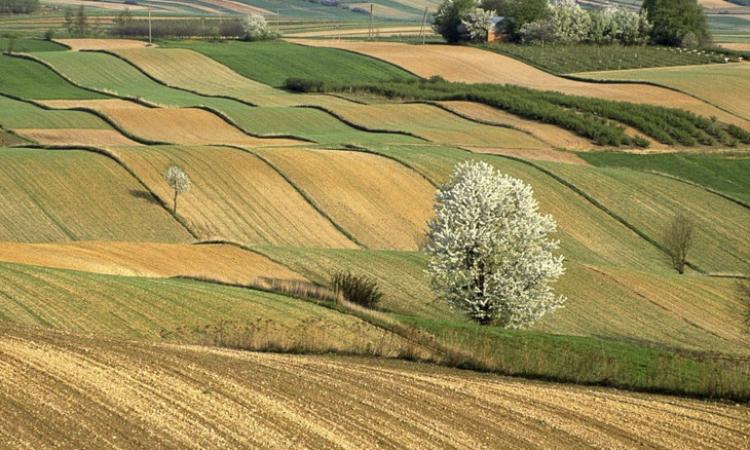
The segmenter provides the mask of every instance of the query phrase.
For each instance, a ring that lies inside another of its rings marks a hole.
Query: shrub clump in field
[[[383,296],[375,280],[363,275],[355,275],[349,272],[336,272],[331,279],[331,287],[334,292],[350,302],[372,309],[376,308]]]
[[[429,224],[427,251],[431,258],[427,270],[431,277],[433,289],[438,297],[473,320],[483,325],[493,324],[514,329],[528,327],[544,315],[561,307],[565,301],[564,297],[556,295],[550,285],[564,273],[563,256],[554,254],[560,243],[548,236],[556,230],[556,223],[552,217],[540,213],[531,186],[521,181],[495,171],[494,167],[484,162],[468,161],[457,165],[449,181],[439,189],[436,197],[435,217]]]

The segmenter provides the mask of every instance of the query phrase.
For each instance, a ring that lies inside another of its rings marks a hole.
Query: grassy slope
[[[727,157],[697,154],[679,153],[643,155],[603,152],[578,154],[584,159],[593,165],[605,167],[622,167],[645,171],[656,171],[672,175],[713,189],[750,204],[750,179],[747,175],[750,171],[750,158],[740,157]]]
[[[374,155],[360,152],[292,149],[267,149],[256,151],[275,166],[338,224],[359,242],[368,248],[414,250],[418,248],[426,229],[426,223],[432,215],[431,205],[435,188],[417,173],[392,160]]]
[[[746,62],[729,64],[666,68],[615,71],[607,72],[593,72],[578,75],[594,79],[645,81],[681,90],[727,110],[740,117],[750,120],[750,104],[744,96],[750,91],[750,66]]]
[[[103,95],[81,89],[71,84],[42,64],[31,60],[4,55],[0,55],[0,64],[3,69],[0,73],[0,92],[28,99],[42,100],[61,99],[94,99],[107,98]]]
[[[0,241],[33,242],[54,242],[74,240],[99,240],[185,242],[191,237],[162,207],[144,197],[144,189],[125,170],[104,156],[82,151],[58,151],[15,149],[0,149],[0,205]]]
[[[146,149],[135,147],[114,150],[151,188],[165,203],[172,204],[172,193],[163,181],[162,174],[171,163],[184,167],[193,182],[191,191],[181,196],[178,211],[196,233],[203,239],[227,239],[256,244],[350,248],[355,245],[350,241],[321,215],[275,171],[255,156],[242,150],[217,147],[154,146]]]
[[[0,95],[0,126],[9,129],[33,128],[42,129],[74,128],[81,129],[99,129],[104,130],[112,128],[105,121],[90,113],[78,111],[50,111],[28,103],[15,100]]]
[[[64,51],[68,48],[54,42],[35,39],[15,39],[13,43],[13,51],[18,52],[57,51]],[[4,51],[8,50],[11,39],[7,37],[0,37],[0,50]]]
[[[225,65],[241,75],[272,86],[281,87],[286,79],[291,77],[320,79],[327,81],[371,81],[390,80],[396,78],[415,78],[411,74],[395,66],[364,56],[338,50],[321,48],[308,48],[281,41],[249,43],[239,42],[230,42],[218,44],[198,41],[175,41],[160,43],[161,46],[187,48],[201,53]]]
[[[747,238],[750,234],[750,210],[698,187],[656,175],[626,169],[610,168],[585,168],[562,164],[543,162],[539,163],[591,195],[611,210],[658,242],[663,242],[663,233],[672,217],[682,209],[695,223],[694,239],[689,259],[705,270],[716,272],[731,272],[750,273],[750,242]]]
[[[382,338],[385,332],[358,319],[309,302],[264,292],[194,281],[112,276],[4,263],[0,263],[0,278],[3,288],[0,292],[0,319],[4,322],[84,333],[97,333],[101,335],[156,340],[174,336],[181,339],[196,340],[215,337],[201,334],[203,329],[208,334],[210,327],[221,326],[222,322],[258,332],[256,338],[300,339],[317,337],[320,342],[308,342],[311,348],[318,344],[340,349],[353,348],[361,343]],[[230,333],[231,327],[218,328]]]

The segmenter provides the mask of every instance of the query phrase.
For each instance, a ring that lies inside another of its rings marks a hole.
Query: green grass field
[[[54,42],[37,39],[0,37],[0,51],[4,52],[12,49],[12,51],[22,53],[28,52],[55,51],[62,51],[67,50],[67,48]]]
[[[0,126],[9,129],[20,129],[24,128],[41,129],[49,128],[54,129],[64,128],[83,129],[112,129],[107,123],[95,115],[86,112],[76,111],[61,111],[47,110],[29,103],[16,100],[0,95]]]
[[[210,43],[198,41],[169,41],[160,43],[160,46],[185,48],[199,52],[215,60],[248,78],[276,87],[282,86],[287,78],[296,77],[321,79],[327,81],[385,81],[395,79],[411,79],[416,78],[404,70],[395,66],[375,59],[352,53],[333,49],[304,47],[282,41],[260,42],[250,43],[240,42]]]
[[[0,64],[3,69],[0,73],[0,93],[4,93],[27,99],[43,100],[66,99],[99,99],[108,97],[100,94],[79,88],[64,79],[42,64],[31,60],[4,55],[0,55]]]
[[[2,148],[0,152],[0,210],[0,241],[29,242],[61,242],[73,240],[187,242],[191,237],[161,205],[155,204],[142,186],[115,162],[103,156],[90,152],[69,150],[61,151]]]
[[[621,167],[650,172],[653,171],[668,174],[706,187],[717,191],[750,204],[750,179],[747,175],[750,171],[750,158],[742,156],[734,157],[728,156],[680,153],[643,155],[607,152],[586,152],[578,155],[593,165],[604,167]]]

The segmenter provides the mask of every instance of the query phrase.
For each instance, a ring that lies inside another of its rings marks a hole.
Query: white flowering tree
[[[264,16],[257,14],[249,14],[245,19],[243,23],[244,39],[250,41],[254,41],[270,39],[276,36],[270,30],[267,22]]]
[[[177,206],[178,196],[190,191],[192,185],[189,176],[179,167],[175,165],[171,165],[164,173],[164,179],[172,190],[174,194],[173,207],[173,211],[177,213]]]
[[[470,161],[458,164],[448,182],[436,194],[435,217],[429,224],[427,252],[430,256],[428,269],[436,295],[481,324],[495,324],[508,328],[523,328],[531,325],[545,314],[562,306],[565,298],[555,295],[550,285],[564,273],[563,257],[553,255],[560,244],[548,236],[556,230],[556,224],[552,216],[540,214],[531,186],[522,181],[499,173],[487,163]]]
[[[552,13],[550,18],[556,41],[560,43],[578,43],[586,40],[589,34],[591,27],[591,16],[573,0],[557,0],[552,9]]]
[[[461,19],[461,24],[464,31],[465,29],[466,40],[473,42],[487,42],[488,35],[490,31],[494,26],[491,20],[495,13],[480,8],[476,8],[471,12],[467,14]]]

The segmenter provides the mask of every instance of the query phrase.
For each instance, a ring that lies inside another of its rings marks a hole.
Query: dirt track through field
[[[248,284],[260,277],[265,277],[286,280],[305,280],[302,276],[263,256],[231,245],[221,244],[199,245],[185,244],[137,243],[111,242],[77,242],[64,244],[34,244],[0,243],[0,261],[123,276],[154,277],[198,277],[230,283]]]
[[[716,116],[719,120],[737,125],[750,130],[750,122],[723,111],[705,102],[684,94],[660,87],[638,84],[600,84],[570,80],[550,74],[514,59],[492,52],[465,46],[432,45],[422,46],[398,43],[326,40],[289,40],[298,44],[336,48],[352,51],[388,61],[425,78],[438,75],[450,81],[481,83],[512,84],[540,90],[557,91],[568,94],[639,103],[646,103],[661,106],[681,108],[707,117]]]
[[[463,448],[467,449],[512,448],[666,448],[745,449],[750,442],[747,426],[750,415],[748,407],[524,381],[395,361],[248,353],[193,347],[139,344],[62,335],[7,330],[0,337],[0,401],[4,406],[0,443],[5,448],[50,448],[60,444],[80,448],[404,448]]]

